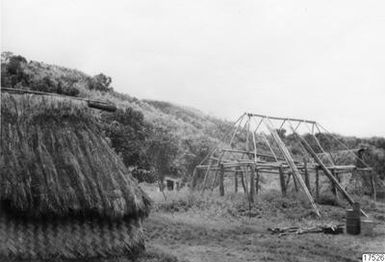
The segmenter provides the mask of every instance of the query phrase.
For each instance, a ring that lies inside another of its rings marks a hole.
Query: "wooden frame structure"
[[[361,165],[337,165],[333,158],[333,154],[325,150],[315,135],[315,131],[322,134],[321,129],[332,137],[334,136],[315,121],[301,119],[274,117],[265,115],[245,113],[234,123],[231,137],[227,144],[217,147],[207,155],[194,171],[194,178],[200,171],[203,178],[202,182],[194,188],[204,191],[208,189],[212,190],[218,184],[220,196],[225,195],[224,178],[226,174],[232,174],[234,178],[234,191],[238,193],[238,178],[240,177],[243,190],[252,204],[259,189],[259,180],[260,174],[279,174],[281,193],[286,196],[287,186],[291,177],[297,190],[301,189],[311,204],[316,215],[320,217],[320,211],[310,191],[309,171],[315,173],[316,199],[319,199],[319,172],[322,171],[330,181],[337,197],[337,190],[352,206],[354,201],[341,185],[338,175],[342,173],[350,172],[354,170],[371,171],[370,167],[350,149],[336,138],[338,142],[342,144],[344,148]],[[296,158],[282,140],[280,133],[285,128],[289,127],[303,154],[302,159]],[[313,144],[317,145],[317,150],[300,134],[299,129],[302,125],[307,127],[306,133],[314,139]],[[235,149],[234,144],[243,146]],[[266,135],[264,129],[270,135]],[[367,215],[361,210],[363,215]]]

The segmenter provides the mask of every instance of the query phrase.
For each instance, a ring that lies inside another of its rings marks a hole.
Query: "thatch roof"
[[[16,95],[2,94],[2,130],[1,143],[3,156],[0,163],[0,201],[10,210],[24,213],[34,217],[45,216],[66,216],[88,214],[95,214],[100,217],[119,218],[126,216],[143,216],[148,214],[150,199],[138,186],[137,182],[130,174],[122,162],[105,140],[103,135],[97,124],[96,116],[83,105],[67,100],[30,95]]]

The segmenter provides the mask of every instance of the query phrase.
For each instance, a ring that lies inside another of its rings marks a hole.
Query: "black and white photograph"
[[[0,119],[0,262],[257,262],[261,261],[290,262],[385,262],[385,2],[380,0],[109,0],[0,0],[1,62]]]

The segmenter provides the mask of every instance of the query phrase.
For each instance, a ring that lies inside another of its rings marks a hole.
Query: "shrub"
[[[64,86],[63,82],[59,81],[57,82],[47,76],[46,76],[41,79],[33,81],[30,87],[32,90],[44,92],[61,94],[71,96],[76,96],[79,94],[79,90],[73,86],[69,86],[63,87]]]
[[[26,66],[27,62],[27,61],[24,57],[20,56],[15,56],[10,53],[8,54],[3,57],[3,53],[2,55],[1,76],[1,85],[7,87],[14,87],[19,84],[23,85],[24,86],[28,85],[30,79],[28,75],[24,73],[24,67]]]
[[[112,114],[106,113],[102,115],[103,127],[106,135],[111,141],[112,146],[118,154],[120,154],[126,166],[132,166],[143,167],[145,162],[142,150],[144,141],[146,137],[145,131],[145,127],[142,113],[131,108],[126,108],[125,110],[119,109]]]
[[[98,74],[93,77],[88,79],[88,88],[91,90],[95,90],[105,92],[112,91],[113,89],[110,85],[112,81],[111,77],[109,77],[105,75],[102,73]]]
[[[139,181],[137,182],[142,182],[153,183],[157,181],[157,177],[154,171],[138,167],[132,167],[131,169],[130,167],[131,174]]]

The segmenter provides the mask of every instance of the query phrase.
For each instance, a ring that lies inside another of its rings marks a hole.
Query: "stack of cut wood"
[[[280,227],[272,228],[268,228],[268,232],[269,231],[273,234],[279,234],[279,236],[283,236],[291,234],[295,234],[316,233],[335,234],[339,234],[343,233],[344,224],[339,224],[337,225],[316,226],[312,227],[304,228],[296,227],[292,227],[278,228]]]

